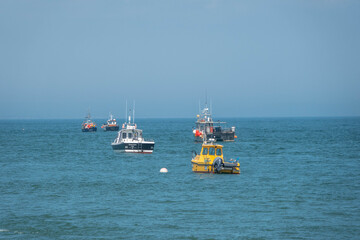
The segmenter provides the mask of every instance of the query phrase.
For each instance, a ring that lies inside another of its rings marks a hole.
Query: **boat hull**
[[[212,139],[214,139],[218,142],[226,141],[230,142],[235,141],[235,132],[220,132],[216,133],[210,133],[206,135],[206,139],[214,138]],[[203,142],[203,138],[198,136],[195,136],[195,142]]]
[[[90,128],[82,128],[82,132],[96,132],[97,131],[97,127],[94,127]]]
[[[118,131],[119,130],[119,126],[106,126],[104,129],[104,131]]]
[[[131,143],[122,142],[120,143],[113,143],[111,144],[114,151],[120,152],[133,153],[151,153],[153,152],[155,143],[153,142],[149,142]]]
[[[225,163],[221,168],[217,169],[213,166],[214,165],[208,164],[198,163],[194,161],[192,161],[192,171],[198,173],[208,173],[227,174],[240,174],[240,165],[228,164]]]

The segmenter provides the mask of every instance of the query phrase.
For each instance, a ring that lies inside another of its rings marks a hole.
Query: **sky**
[[[360,116],[360,0],[301,0],[283,1],[253,0],[249,1],[235,0],[134,1],[120,0],[87,0],[37,1],[1,0],[0,5],[0,119],[49,119],[84,118],[89,108],[93,118],[107,118],[110,112],[119,117],[125,116],[125,101],[136,102],[136,118],[196,117],[199,107],[199,100],[203,104],[206,98],[212,103],[214,117],[293,117]]]

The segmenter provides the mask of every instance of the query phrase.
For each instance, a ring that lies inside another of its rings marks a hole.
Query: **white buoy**
[[[165,168],[161,168],[160,171],[162,173],[167,173],[169,171]]]

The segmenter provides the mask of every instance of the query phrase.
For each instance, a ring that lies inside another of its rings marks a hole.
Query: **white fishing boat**
[[[155,142],[152,140],[145,140],[143,137],[143,131],[137,128],[137,126],[134,121],[134,110],[133,113],[133,122],[131,122],[131,118],[130,109],[128,118],[128,122],[126,122],[122,125],[122,129],[118,132],[118,136],[111,145],[113,149],[118,152],[135,153],[152,153],[154,149]]]

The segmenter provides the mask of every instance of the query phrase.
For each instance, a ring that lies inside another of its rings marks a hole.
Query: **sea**
[[[146,138],[155,140],[154,154],[117,153],[112,150],[111,144],[118,132],[104,132],[100,127],[107,119],[94,119],[98,126],[98,132],[81,132],[82,119],[60,120],[0,120],[2,128],[0,132],[0,239],[360,239],[360,117],[336,118],[235,118],[221,119],[236,127],[237,141],[222,143],[225,159],[234,158],[239,160],[241,171],[239,175],[193,173],[191,167],[192,150],[200,152],[201,144],[195,143],[192,131],[195,119],[137,119],[136,123]],[[168,173],[160,173],[160,168],[168,168]]]

